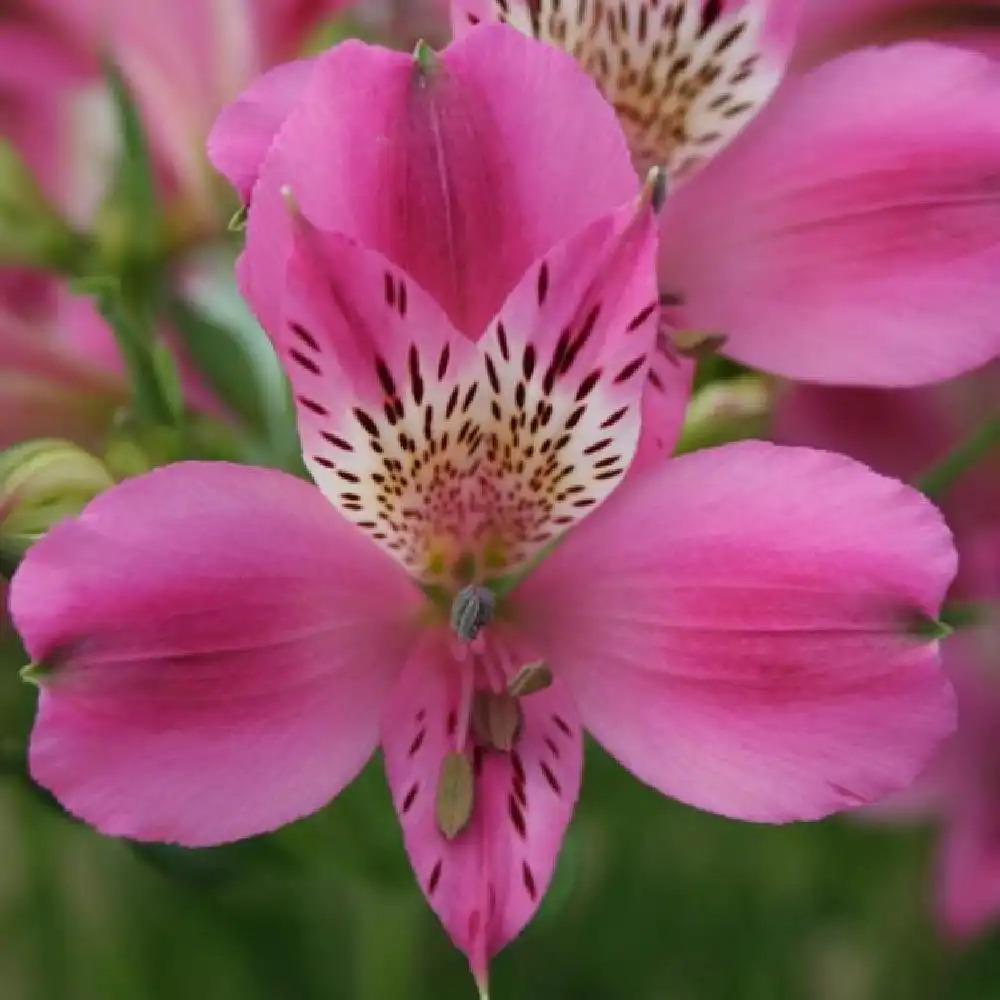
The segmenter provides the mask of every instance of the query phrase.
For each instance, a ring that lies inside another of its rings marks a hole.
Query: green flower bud
[[[112,486],[114,482],[107,468],[97,459],[71,442],[54,439],[45,439],[21,443],[0,453],[0,553],[5,564],[18,559],[57,522],[78,513],[95,496]]]
[[[84,244],[82,238],[72,230],[43,192],[32,173],[9,141],[0,138],[0,264],[40,267],[63,271],[71,268],[81,254]]]

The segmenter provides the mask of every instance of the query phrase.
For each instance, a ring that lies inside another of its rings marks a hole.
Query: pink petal
[[[650,353],[649,366],[642,402],[640,436],[630,470],[632,475],[672,454],[679,439],[692,389],[695,367],[694,361],[677,353],[669,337],[670,326],[662,319],[654,350]]]
[[[906,39],[924,38],[976,48],[994,54],[1000,52],[1000,7],[995,0],[972,0],[968,3],[949,0],[837,0],[833,3],[821,1],[806,4],[795,53],[794,65],[799,68],[814,65],[847,50],[877,44],[882,45]]]
[[[728,335],[727,352],[742,362],[796,378],[828,382],[913,385],[942,379],[976,367],[1000,352],[1000,286],[995,279],[1000,267],[1000,121],[995,113],[1000,94],[1000,68],[979,54],[930,45],[914,44],[848,55],[790,83],[731,148],[667,201],[660,277],[686,300],[685,324],[696,329],[720,330]]]
[[[639,435],[639,405],[659,312],[655,279],[656,226],[651,206],[644,199],[593,223],[530,267],[477,347],[456,332],[431,297],[379,255],[336,235],[322,236],[299,219],[285,302],[287,324],[276,338],[294,387],[307,464],[322,488],[347,516],[418,576],[448,582],[458,561],[475,558],[481,579],[513,571],[601,502],[614,489],[627,467]]]
[[[488,960],[521,931],[535,912],[547,888],[578,793],[582,768],[582,738],[574,706],[561,684],[521,699],[525,726],[514,751],[508,754],[469,748],[477,773],[472,817],[464,831],[450,842],[441,835],[434,815],[437,783],[444,754],[454,750],[460,708],[459,671],[443,639],[432,639],[410,661],[389,699],[383,721],[383,747],[388,780],[403,830],[405,844],[419,884],[456,946],[466,954],[476,978],[484,983]]]
[[[779,402],[773,417],[772,435],[781,443],[803,444],[842,452],[860,460],[881,472],[914,482],[944,460],[996,416],[1000,387],[1000,361],[963,378],[931,387],[905,390],[887,390],[810,386],[792,387]],[[1000,591],[1000,450],[993,451],[964,472],[940,500],[956,538],[961,557],[959,576],[952,590],[952,599],[983,600]]]
[[[774,409],[772,435],[778,443],[810,446],[847,454],[883,473],[909,481],[914,480],[947,454],[958,442],[960,434],[945,406],[945,401],[939,387],[898,390],[803,385],[790,387]]]
[[[279,65],[252,83],[239,99],[225,108],[216,120],[208,139],[208,155],[214,167],[228,179],[244,203],[248,203],[263,162],[283,124],[300,99],[308,83],[316,61],[310,58]]]
[[[917,492],[837,455],[750,442],[683,456],[629,481],[606,506],[569,536],[517,590],[517,620],[570,689],[587,728],[626,766],[658,789],[693,805],[730,816],[768,822],[811,819],[879,798],[910,783],[954,724],[953,694],[938,664],[936,644],[908,634],[915,619],[935,616],[956,566],[950,537],[937,511]]]
[[[1000,852],[997,848],[997,813],[987,817],[974,812],[969,815],[957,816],[944,835],[939,863],[938,916],[945,932],[955,939],[970,939],[1000,919]]]
[[[261,172],[240,267],[241,286],[267,329],[272,330],[280,317],[280,283],[288,248],[288,226],[280,191],[289,185],[304,215],[320,229],[342,232],[375,249],[409,274],[438,301],[457,328],[472,339],[480,335],[529,264],[561,239],[630,198],[637,186],[616,118],[568,57],[496,27],[451,45],[438,56],[434,69],[420,70],[411,56],[353,43],[342,44],[321,57],[300,104],[282,130]]]
[[[765,104],[779,83],[794,40],[801,0],[696,0],[660,6],[647,0],[625,0],[609,6],[598,0],[452,0],[453,23],[459,36],[484,22],[505,22],[523,33],[571,52],[618,113],[637,165],[665,164],[673,175],[685,175],[721,150]]]
[[[392,564],[330,509],[317,489],[285,474],[224,464],[184,463],[124,483],[95,500],[79,518],[60,524],[31,550],[12,582],[10,612],[34,662],[43,664],[39,713],[30,744],[30,773],[71,812],[107,834],[202,847],[271,830],[321,807],[354,777],[375,746],[382,700],[414,641],[419,596]]]

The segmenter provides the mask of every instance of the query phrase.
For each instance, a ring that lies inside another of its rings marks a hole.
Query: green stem
[[[33,801],[25,799],[23,807],[18,809],[22,822],[25,871],[30,887],[29,919],[33,937],[35,979],[32,984],[31,996],[37,1000],[64,1000],[71,992],[68,970],[68,940],[56,856],[58,848],[49,816],[42,814]]]
[[[153,334],[145,329],[146,324],[135,315],[138,310],[126,308],[123,296],[101,295],[98,302],[101,312],[111,329],[128,375],[132,394],[132,414],[141,422],[169,427],[175,424],[174,414],[153,353]]]
[[[356,897],[357,926],[356,959],[356,999],[361,1000],[405,1000],[412,995],[417,969],[421,921],[411,895],[396,895],[379,891],[368,884]]]
[[[985,423],[940,462],[919,478],[917,486],[929,496],[937,498],[945,494],[959,478],[981,461],[994,449],[1000,446],[1000,416],[996,416]]]

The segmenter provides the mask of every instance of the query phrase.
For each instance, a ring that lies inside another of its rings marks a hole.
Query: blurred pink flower
[[[922,38],[979,49],[996,58],[1000,53],[1000,2],[996,0],[806,0],[801,28],[793,61],[794,68],[803,68],[816,64],[848,50],[874,44],[884,44]]]
[[[17,0],[12,11],[0,19],[0,106],[15,125],[11,134],[30,162],[49,183],[51,192],[78,215],[92,207],[101,186],[108,178],[115,135],[106,99],[102,99],[98,57],[105,52],[118,62],[135,93],[153,148],[156,165],[166,194],[182,198],[174,213],[185,211],[188,224],[214,230],[219,223],[217,199],[204,158],[204,139],[218,110],[266,67],[293,55],[321,18],[347,5],[345,0],[162,0],[138,3],[127,0]]]
[[[580,785],[583,725],[628,768],[665,794],[732,817],[769,822],[811,819],[870,801],[908,784],[953,724],[953,700],[933,643],[912,634],[916,621],[936,615],[956,564],[949,534],[935,508],[915,491],[834,455],[755,442],[700,452],[623,477],[639,441],[645,374],[657,334],[655,186],[636,200],[636,178],[613,115],[568,57],[500,29],[473,34],[430,61],[353,44],[325,56],[255,186],[243,277],[292,381],[305,460],[320,488],[276,472],[223,464],[181,463],[119,485],[31,549],[12,583],[11,612],[37,666],[41,697],[30,749],[31,773],[71,811],[107,834],[201,846],[265,832],[324,806],[381,744],[404,839],[422,890],[482,984],[489,958],[523,928],[545,892]],[[507,693],[523,665],[542,661],[552,684],[520,698]],[[293,175],[292,207],[281,204],[281,179]]]
[[[88,448],[101,448],[113,415],[127,402],[127,389],[114,364],[113,337],[88,301],[61,295],[49,320],[29,322],[0,305],[0,450],[20,441],[43,437],[66,437]]]
[[[1000,353],[1000,115],[1000,67],[979,53],[922,43],[850,53],[780,85],[795,38],[798,0],[702,0],[685,3],[628,0],[613,7],[590,0],[453,0],[454,24],[459,34],[496,19],[571,51],[619,113],[638,162],[666,162],[677,182],[662,218],[661,283],[677,304],[670,317],[681,327],[727,335],[725,352],[740,362],[788,377],[819,382],[897,386],[931,383],[970,370]]]
[[[189,238],[214,233],[221,227],[220,199],[204,156],[204,140],[219,109],[262,69],[294,53],[319,19],[347,5],[341,0],[159,0],[137,3],[120,0],[20,0],[0,15],[0,107],[5,137],[12,141],[60,208],[79,224],[87,226],[113,173],[115,129],[107,96],[100,81],[97,57],[106,50],[119,62],[135,92],[151,140],[163,197],[171,199],[169,222]],[[0,274],[0,446],[37,435],[58,434],[92,446],[101,440],[112,412],[123,403],[125,388],[111,333],[88,304],[58,291],[55,278],[5,269]],[[188,388],[198,406],[213,406],[206,391],[189,377]]]
[[[928,804],[942,817],[943,827],[938,873],[938,913],[943,931],[955,937],[966,940],[1000,919],[1000,712],[1000,620],[995,620],[988,629],[945,642],[945,663],[958,695],[959,727],[934,764],[922,786]],[[992,558],[1000,569],[1000,535],[994,541]]]

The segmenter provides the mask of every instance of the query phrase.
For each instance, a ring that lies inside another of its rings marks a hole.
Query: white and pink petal
[[[453,22],[459,34],[486,22],[499,21],[571,53],[589,75],[618,114],[638,165],[665,164],[673,176],[684,175],[722,149],[766,103],[780,82],[794,42],[800,0],[485,0],[453,0]]]
[[[638,441],[641,399],[659,313],[655,279],[656,226],[651,203],[645,198],[591,224],[530,267],[478,346],[461,336],[426,292],[377,253],[338,236],[322,236],[299,217],[285,298],[285,317],[279,347],[294,388],[307,464],[333,503],[420,578],[449,581],[471,558],[476,579],[505,575],[530,559],[611,493],[628,466]]]
[[[582,769],[582,735],[574,707],[564,687],[559,684],[521,699],[524,726],[513,750],[505,754],[467,741],[464,751],[475,779],[471,811],[464,829],[449,839],[442,834],[436,812],[437,785],[445,756],[462,743],[463,696],[460,665],[455,661],[446,636],[430,636],[410,661],[391,696],[384,715],[382,742],[387,775],[410,859],[420,887],[457,947],[464,952],[479,983],[485,984],[489,960],[522,930],[536,911],[549,884],[578,793]]]
[[[836,384],[902,387],[939,381],[976,368],[1000,353],[1000,288],[995,279],[1000,263],[1000,125],[995,110],[1000,99],[1000,66],[982,54],[937,45],[913,43],[849,54],[787,83],[764,112],[726,151],[669,198],[664,213],[660,273],[665,285],[683,295],[682,322],[692,329],[719,331],[727,336],[725,351],[739,362],[796,379]]]

